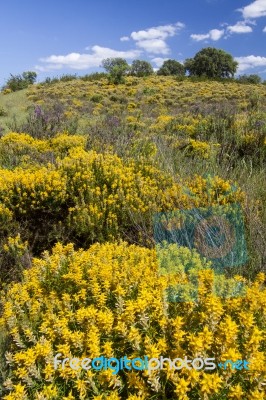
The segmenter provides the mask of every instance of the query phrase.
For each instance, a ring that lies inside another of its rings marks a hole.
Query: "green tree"
[[[130,71],[130,67],[124,58],[107,58],[102,61],[102,66],[109,74],[109,81],[115,84],[123,83],[124,81],[124,77],[126,73]]]
[[[165,61],[161,67],[158,71],[157,74],[160,75],[165,75],[165,76],[169,75],[180,76],[184,76],[185,74],[185,69],[183,65],[177,61],[172,59],[170,59]]]
[[[22,78],[29,84],[34,84],[36,81],[37,77],[37,73],[33,71],[27,71],[22,73]]]
[[[142,77],[152,75],[154,72],[152,67],[150,63],[146,61],[140,60],[134,60],[131,66],[131,75],[139,77]]]
[[[229,53],[219,49],[209,47],[203,49],[196,54],[194,58],[187,59],[184,65],[190,76],[204,76],[210,78],[226,78],[233,77],[237,69],[238,64]]]

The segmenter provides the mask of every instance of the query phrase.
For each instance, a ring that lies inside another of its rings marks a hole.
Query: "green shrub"
[[[27,88],[29,85],[33,84],[36,80],[37,76],[36,72],[31,71],[27,71],[22,73],[22,75],[14,75],[10,74],[10,77],[7,81],[6,86],[5,84],[5,89],[9,89],[13,91],[13,92]]]
[[[0,117],[7,116],[8,114],[7,110],[3,107],[1,105],[0,108]]]

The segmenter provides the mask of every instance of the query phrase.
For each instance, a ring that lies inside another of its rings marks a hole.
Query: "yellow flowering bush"
[[[0,169],[0,200],[3,205],[3,218],[7,218],[23,227],[24,233],[24,239],[34,244],[33,248],[39,252],[43,251],[56,239],[64,240],[70,237],[86,246],[96,241],[112,240],[122,237],[141,243],[144,233],[146,237],[145,244],[149,243],[152,236],[152,228],[151,223],[153,213],[178,208],[188,208],[207,205],[232,203],[241,199],[241,191],[232,192],[230,183],[216,177],[208,181],[200,177],[194,178],[192,182],[188,181],[177,184],[169,175],[159,170],[151,164],[131,161],[126,163],[116,155],[107,154],[103,155],[92,151],[86,151],[80,146],[74,146],[68,149],[68,156],[63,158],[57,157],[55,165],[49,163],[45,166],[34,166],[26,168],[18,167],[12,170]],[[79,144],[81,140],[77,137],[69,142],[67,137],[61,136],[51,139],[56,149],[61,149],[69,143]],[[185,184],[186,190],[181,189]]]
[[[191,139],[190,138],[187,148],[186,148],[189,154],[195,156],[199,158],[208,159],[213,156],[215,155],[215,151],[219,145],[220,144],[216,144],[216,146],[213,145],[207,142],[198,141]]]
[[[67,133],[62,133],[55,136],[55,137],[44,140],[34,138],[28,134],[24,133],[9,132],[9,133],[3,136],[0,141],[0,158],[3,167],[15,167],[20,165],[26,168],[32,165],[47,164],[52,161],[57,157],[62,158],[67,155],[70,149],[77,147],[85,148],[86,144],[86,138],[81,135],[70,135]]]
[[[5,95],[12,93],[12,90],[7,88],[7,89],[2,90],[1,92]]]
[[[164,294],[170,279],[167,275],[159,274],[158,261],[155,251],[121,242],[117,243],[95,244],[88,250],[75,251],[72,243],[64,246],[58,242],[50,254],[45,251],[42,258],[35,258],[31,269],[25,271],[22,282],[11,285],[1,299],[2,315],[0,319],[0,329],[6,343],[5,359],[8,366],[2,386],[1,398],[5,400],[42,398],[49,399],[155,399],[167,398],[176,399],[239,399],[244,392],[247,399],[265,399],[266,361],[265,341],[266,315],[266,293],[263,274],[259,274],[253,284],[247,283],[246,295],[235,298],[217,297],[213,291],[214,271],[194,252],[181,248],[174,249],[179,269],[175,271],[177,277],[184,273],[184,265],[188,264],[198,274],[199,284],[198,302],[168,303]],[[235,361],[241,359],[250,361],[249,369],[238,371],[229,367],[212,371],[189,369],[174,370],[166,366],[163,370],[121,371],[113,375],[111,370],[73,369],[68,365],[54,369],[54,356],[61,352],[61,359],[66,357],[91,358],[102,356],[120,358],[126,355],[129,359],[146,356],[176,358],[212,357],[222,362],[228,359]]]
[[[19,168],[12,171],[0,170],[0,192],[1,200],[5,206],[18,215],[25,214],[31,210],[34,211],[51,207],[52,207],[55,212],[62,203],[66,195],[66,183],[59,172],[48,168],[43,167],[35,170],[24,170]]]

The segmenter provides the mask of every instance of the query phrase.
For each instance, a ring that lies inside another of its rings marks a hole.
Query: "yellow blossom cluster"
[[[159,273],[159,262],[155,251],[122,242],[118,243],[95,244],[88,250],[75,251],[72,243],[64,246],[58,242],[51,253],[45,252],[42,258],[35,258],[31,269],[25,271],[22,282],[11,285],[1,299],[2,315],[0,319],[0,329],[6,340],[6,359],[9,366],[9,373],[4,383],[3,400],[46,398],[44,399],[87,399],[138,399],[160,398],[183,399],[210,399],[216,396],[238,400],[244,393],[247,399],[265,399],[266,359],[265,346],[266,292],[263,282],[265,277],[261,272],[253,283],[247,283],[246,295],[234,298],[217,297],[213,291],[214,271],[195,252],[176,247],[175,254],[180,265],[177,275],[183,274],[187,263],[199,276],[199,298],[197,302],[169,303],[164,295],[168,284],[168,277]],[[96,370],[72,369],[68,364],[55,370],[53,362],[56,353],[61,353],[63,357],[92,358],[102,356],[119,358],[125,355],[129,358],[157,357],[180,358],[212,357],[221,362],[230,359],[235,362],[240,359],[250,361],[249,369],[238,371],[229,367],[213,371],[189,369],[175,370],[165,366],[164,370],[123,371],[115,375],[109,370]]]
[[[11,132],[5,135],[4,135],[0,142],[0,158],[7,161],[4,163],[12,166],[22,165],[25,169],[26,168],[32,165],[47,163],[52,160],[51,155],[55,158],[58,157],[62,158],[68,154],[69,150],[76,147],[85,148],[86,144],[86,138],[81,135],[70,135],[67,133],[62,133],[52,138],[46,140],[42,140],[34,138],[28,134],[22,133]],[[12,160],[16,162],[12,165]]]

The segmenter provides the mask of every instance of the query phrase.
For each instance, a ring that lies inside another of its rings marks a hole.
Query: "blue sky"
[[[132,0],[47,0],[43,1],[23,0],[2,0],[1,5],[0,46],[0,86],[4,84],[10,73],[17,74],[27,70],[35,70],[38,74],[38,80],[68,73],[84,74],[102,70],[100,67],[102,59],[109,57],[124,57],[130,63],[135,59],[149,60],[156,69],[167,59],[171,58],[182,62],[187,58],[192,57],[203,47],[216,47],[231,53],[239,63],[239,74],[258,73],[266,80],[266,0]]]

